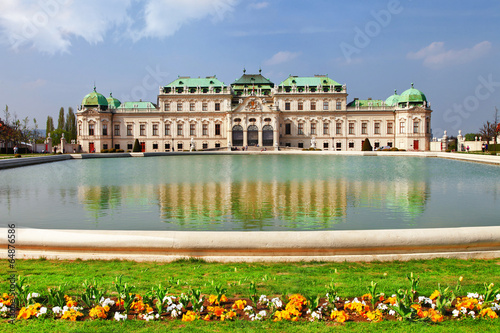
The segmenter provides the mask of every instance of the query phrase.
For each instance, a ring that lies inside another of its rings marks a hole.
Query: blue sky
[[[495,106],[500,107],[500,70],[499,61],[500,1],[490,1],[432,0],[337,1],[333,0],[254,0],[8,0],[0,2],[0,104],[6,105],[21,118],[36,118],[43,129],[48,114],[56,118],[60,107],[77,107],[85,95],[91,91],[95,81],[98,91],[106,96],[111,92],[122,101],[143,99],[155,102],[159,86],[168,84],[180,75],[193,77],[215,75],[228,85],[240,76],[244,67],[248,73],[255,73],[262,67],[263,74],[277,84],[289,75],[310,76],[317,74],[327,74],[336,81],[347,84],[349,97],[385,99],[397,89],[400,94],[415,82],[415,87],[425,93],[433,109],[432,125],[434,134],[440,136],[445,129],[451,134],[476,132],[485,121],[493,119]]]

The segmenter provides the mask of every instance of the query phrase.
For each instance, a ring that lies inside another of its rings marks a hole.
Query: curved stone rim
[[[445,258],[481,258],[488,259],[500,257],[500,226],[488,227],[384,230],[332,231],[238,232],[157,231],[122,231],[110,230],[102,231],[84,230],[16,229],[16,257],[22,259],[34,259],[43,257],[49,259],[117,259],[141,261],[171,261],[183,258],[199,258],[209,261],[232,262],[247,262],[270,261],[274,262],[295,261],[375,261]],[[0,245],[7,245],[7,228],[0,228]],[[0,257],[7,259],[7,254],[5,250]]]

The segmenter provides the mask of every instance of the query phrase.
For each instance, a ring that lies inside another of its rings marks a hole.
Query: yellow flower
[[[348,314],[344,311],[337,311],[333,310],[330,316],[330,317],[333,321],[335,319],[337,322],[342,323],[348,320],[349,320],[349,318]]]
[[[237,300],[232,306],[233,309],[243,310],[245,307],[247,303],[245,300]]]
[[[432,300],[433,300],[440,296],[441,295],[439,291],[437,290],[435,290],[431,295],[429,298]]]
[[[484,318],[497,319],[498,317],[497,313],[495,312],[490,308],[485,308],[480,311],[479,315]]]
[[[190,321],[194,321],[198,317],[195,312],[191,311],[187,311],[187,313],[183,315],[182,320],[183,321],[189,322]]]
[[[380,310],[377,309],[376,311],[370,311],[366,313],[366,318],[373,322],[379,322],[383,320],[383,316]]]

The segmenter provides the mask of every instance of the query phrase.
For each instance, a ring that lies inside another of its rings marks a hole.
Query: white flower
[[[496,300],[500,301],[500,293],[496,295]]]
[[[201,312],[199,313],[203,312],[204,308],[203,304],[200,308],[199,312]]]
[[[313,313],[312,311],[311,317],[312,321],[317,320],[321,320],[321,313],[319,312],[314,311]]]
[[[281,308],[283,306],[282,301],[278,298],[273,298],[271,301],[273,305],[277,308]]]
[[[103,296],[100,301],[102,307],[108,306],[112,306],[116,303],[114,301],[109,298],[104,299]]]
[[[479,298],[479,294],[477,293],[468,293],[467,296],[469,298],[475,298],[475,299]]]
[[[146,315],[142,318],[145,319],[146,321],[153,320],[155,319],[155,316],[151,314],[152,315]]]
[[[387,305],[383,303],[379,303],[377,307],[377,309],[381,310],[382,311],[387,310],[388,308],[388,306]]]
[[[56,314],[58,314],[63,310],[58,306],[52,308],[52,312]]]
[[[118,312],[115,312],[114,319],[117,321],[123,320],[124,322],[127,318],[127,316],[128,315],[124,314],[123,315]]]
[[[432,309],[435,309],[436,305],[435,304],[431,304]]]
[[[259,299],[258,303],[265,304],[269,303],[269,300],[266,295],[261,295]]]
[[[37,293],[31,293],[27,295],[27,300],[30,300],[28,299],[39,297],[39,294]]]
[[[47,313],[47,309],[46,307],[42,307],[38,310],[40,311],[35,315],[38,317]]]
[[[175,308],[173,311],[172,309],[171,316],[173,318],[177,318],[179,314],[177,310]]]
[[[248,305],[244,308],[244,312],[253,312],[253,307],[249,305]]]
[[[475,318],[475,312],[473,311],[471,311],[467,314],[469,315],[474,318]]]
[[[178,311],[182,311],[183,307],[183,304],[181,303],[179,303],[176,308],[177,308]]]
[[[456,309],[452,311],[452,313],[454,317],[458,317],[460,313],[461,312]]]
[[[397,313],[393,310],[389,310],[389,315],[395,316],[394,315]]]

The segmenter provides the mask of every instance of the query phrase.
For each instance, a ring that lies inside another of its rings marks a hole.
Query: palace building
[[[131,151],[137,138],[144,152],[184,151],[192,148],[199,150],[257,146],[275,149],[287,147],[300,149],[314,147],[318,149],[334,151],[360,151],[364,140],[368,138],[374,148],[387,146],[410,150],[429,150],[431,138],[431,109],[425,95],[412,86],[400,95],[396,93],[384,100],[367,99],[361,100],[356,98],[348,103],[347,88],[325,75],[306,77],[291,76],[276,85],[261,74],[247,74],[245,70],[240,78],[228,86],[213,76],[202,78],[179,77],[172,82],[160,88],[156,103],[142,101],[121,103],[111,95],[107,98],[95,90],[85,96],[77,113],[78,142],[83,152],[99,152],[105,149],[121,149]]]

